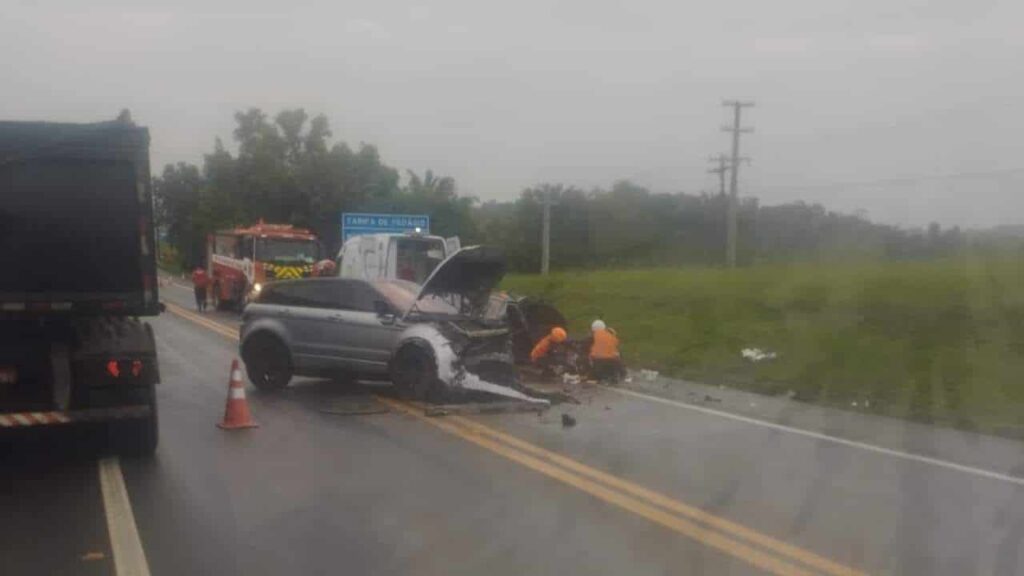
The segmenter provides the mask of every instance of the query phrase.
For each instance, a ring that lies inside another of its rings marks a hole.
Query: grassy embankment
[[[570,334],[584,335],[594,317],[601,316],[622,336],[624,357],[632,367],[650,367],[675,376],[773,394],[794,394],[802,400],[850,407],[853,402],[874,412],[1013,435],[1024,435],[1024,258],[991,258],[909,263],[761,266],[733,271],[714,269],[660,269],[558,273],[548,277],[517,275],[506,278],[504,287],[516,292],[540,296],[556,304],[570,320]],[[739,355],[744,347],[758,347],[779,353],[776,360],[751,363]]]

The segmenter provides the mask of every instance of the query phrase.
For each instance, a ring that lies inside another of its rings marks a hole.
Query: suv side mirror
[[[389,304],[380,300],[376,300],[374,303],[374,310],[381,322],[385,324],[393,324],[396,320],[396,315]]]

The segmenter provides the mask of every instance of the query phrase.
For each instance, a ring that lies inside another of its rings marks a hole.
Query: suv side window
[[[329,280],[302,280],[298,281],[271,285],[264,289],[264,293],[260,297],[260,302],[279,305],[315,308],[337,308],[340,301],[337,282]]]
[[[378,300],[385,300],[373,287],[366,283],[361,281],[349,281],[348,292],[344,301],[346,309],[365,312],[375,312],[374,302]]]
[[[333,309],[338,307],[339,298],[335,282],[319,280],[313,280],[309,281],[301,281],[297,282],[291,286],[295,301],[292,305],[305,307]]]

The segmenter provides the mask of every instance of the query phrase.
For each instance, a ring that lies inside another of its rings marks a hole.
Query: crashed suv
[[[534,400],[520,392],[507,319],[487,315],[491,292],[505,274],[505,258],[494,248],[476,246],[459,250],[437,267],[422,286],[399,280],[368,281],[348,278],[321,278],[279,282],[265,287],[257,300],[245,308],[239,348],[250,380],[262,390],[285,387],[294,375],[376,379],[387,378],[419,399],[434,400],[462,392],[483,392],[529,400]]]

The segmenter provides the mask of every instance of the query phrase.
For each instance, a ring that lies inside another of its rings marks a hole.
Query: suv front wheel
[[[439,379],[435,359],[430,352],[417,345],[406,345],[397,352],[391,364],[391,376],[393,384],[400,390],[410,395],[416,400],[433,402],[440,401],[443,395],[443,386]]]

